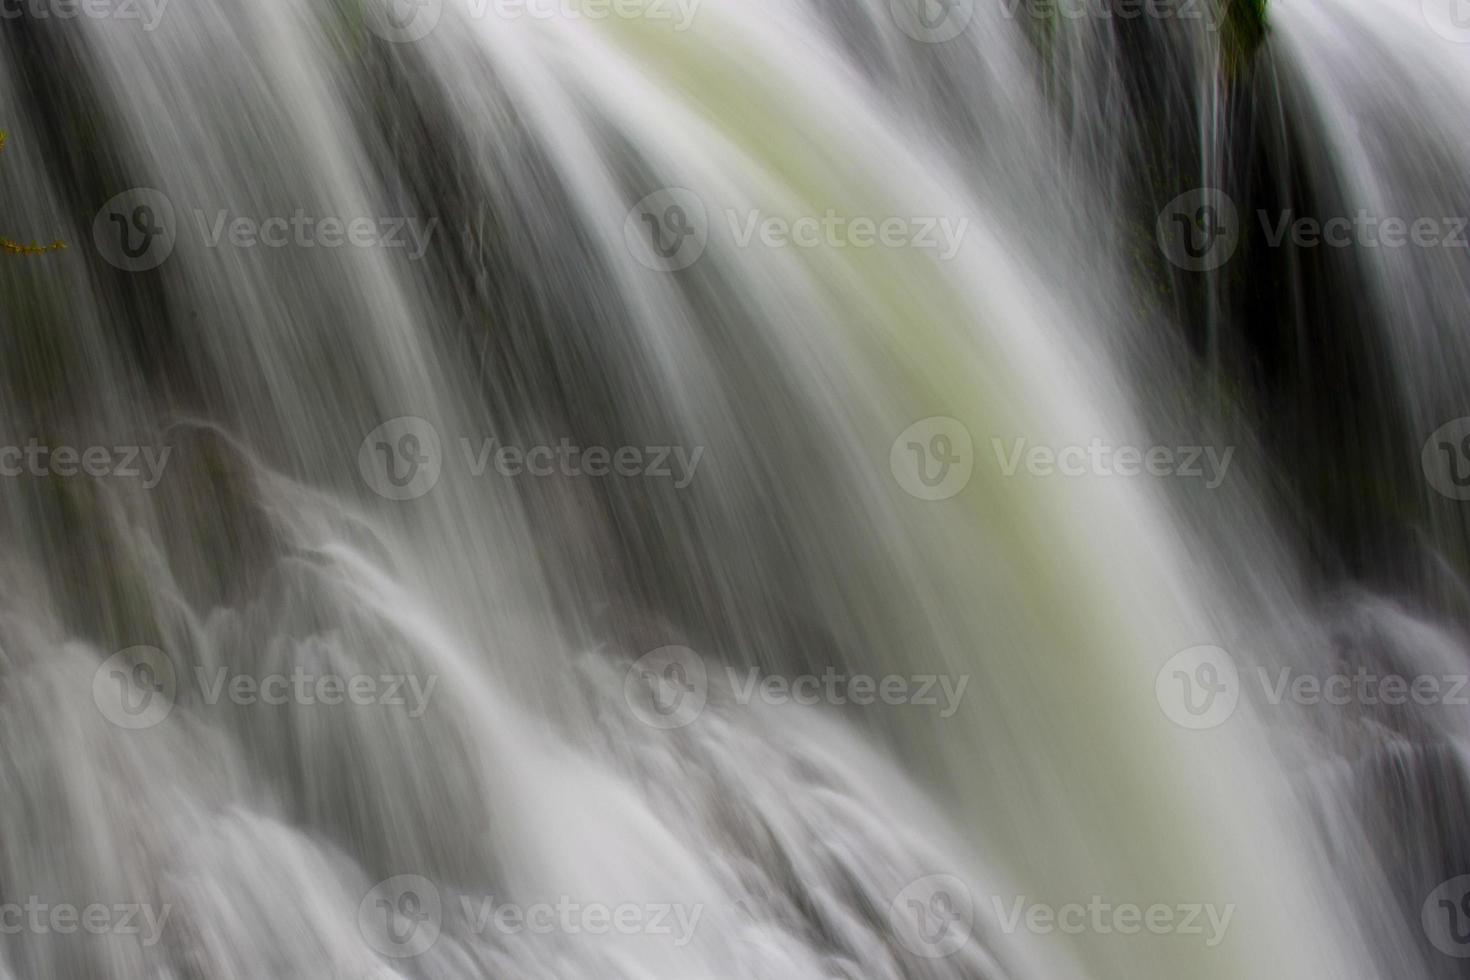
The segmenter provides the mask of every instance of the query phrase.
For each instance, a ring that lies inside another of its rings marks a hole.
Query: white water
[[[1205,439],[1194,412],[1138,397],[1134,373],[1170,394],[1191,382],[1181,354],[1141,338],[1146,307],[1119,242],[1133,219],[1112,196],[1142,129],[1111,115],[1105,29],[1071,24],[1048,70],[1016,21],[988,3],[949,45],[914,44],[879,2],[842,7],[705,0],[687,32],[645,20],[477,19],[451,1],[431,36],[387,45],[335,7],[281,0],[239,5],[204,1],[171,7],[152,33],[125,22],[79,20],[14,43],[0,91],[7,229],[77,228],[71,252],[4,270],[42,361],[7,369],[4,442],[171,444],[171,469],[159,488],[41,480],[5,488],[0,892],[169,907],[161,939],[21,933],[0,938],[0,974],[21,977],[1370,977],[1377,956],[1415,972],[1417,908],[1389,898],[1374,820],[1353,815],[1351,781],[1325,777],[1350,737],[1263,722],[1247,704],[1225,728],[1187,732],[1159,710],[1154,677],[1176,651],[1279,628],[1291,640],[1250,655],[1314,658],[1319,615],[1266,505],[1266,460],[1245,445],[1230,492],[1198,508],[1141,480],[1002,477],[990,443],[1146,445],[1173,426]],[[122,731],[97,710],[92,678],[110,654],[143,643],[165,650],[178,671],[404,673],[438,679],[430,708],[210,705],[190,683],[162,724]],[[468,472],[459,439],[706,447],[694,482],[500,479]],[[971,678],[958,712],[741,705],[725,681],[724,665],[773,672],[934,673]],[[931,216],[969,222],[953,261],[923,251],[738,247],[725,212]],[[286,215],[439,217],[441,238],[420,263],[385,249],[239,249],[205,244],[213,214]],[[476,931],[458,899],[676,904],[702,916],[687,944],[662,936]],[[1034,934],[1002,928],[1015,897],[1061,906],[1100,895],[1115,903],[1232,906],[1222,943],[1191,935]],[[158,272],[123,275],[86,251],[91,219],[74,225],[79,185],[101,201],[133,185],[159,189],[175,206],[179,240]],[[1367,111],[1352,81],[1334,76],[1332,14],[1284,0],[1267,51],[1322,117]],[[961,418],[976,439],[975,477],[952,501],[917,501],[888,472],[894,436],[929,415]],[[644,268],[623,238],[632,203],[664,186],[693,189],[711,214],[706,256],[677,274]],[[629,664],[668,643],[697,648],[713,674],[708,709],[686,728],[644,725],[625,694]],[[399,415],[426,418],[444,442],[444,473],[430,494],[385,501],[358,474],[364,436]],[[413,959],[380,957],[358,924],[359,907],[376,883],[400,874],[432,880],[446,909],[439,940]],[[910,881],[934,874],[958,877],[974,900],[973,936],[951,957],[914,957],[896,937],[892,907]],[[1212,37],[1172,24],[1165,33],[1205,118],[1220,104]],[[1452,633],[1364,599],[1412,653],[1457,651]],[[80,174],[60,174],[40,134],[51,111],[75,146]],[[1370,188],[1386,164],[1339,148],[1332,157]],[[29,88],[66,81],[81,95],[57,110]],[[1406,25],[1385,47],[1429,41]]]

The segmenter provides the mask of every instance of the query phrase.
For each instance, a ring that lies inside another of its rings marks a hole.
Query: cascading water
[[[1264,680],[1363,669],[1453,682],[1465,660],[1467,526],[1453,476],[1470,349],[1456,334],[1470,309],[1465,250],[1304,246],[1256,215],[1452,216],[1470,213],[1470,47],[1456,42],[1454,9],[1375,0],[1150,5],[910,0],[515,3],[504,0],[193,0],[81,5],[0,5],[0,323],[0,582],[0,977],[1333,978],[1461,975],[1467,713],[1448,697],[1426,705],[1261,697]],[[1177,447],[1200,475],[1102,471],[1097,447]]]

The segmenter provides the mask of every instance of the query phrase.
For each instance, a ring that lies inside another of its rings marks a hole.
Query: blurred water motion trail
[[[0,442],[0,978],[588,977],[895,978],[1453,977],[1467,975],[1466,710],[1451,690],[1465,674],[1470,275],[1452,216],[1470,214],[1470,49],[1449,6],[1371,0],[1155,5],[1147,17],[1047,13],[1022,3],[716,0],[527,9],[481,0],[174,0],[60,15],[40,0],[0,18],[0,236]],[[1431,696],[1393,700],[1361,685],[1382,676],[1443,682]],[[1382,247],[1388,223],[1431,219],[1406,247]]]

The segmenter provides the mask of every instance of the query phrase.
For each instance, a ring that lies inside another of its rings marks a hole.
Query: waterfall
[[[1468,457],[1470,271],[1450,237],[1470,207],[1470,39],[1440,0],[1269,1],[786,0],[25,0],[0,12],[0,299],[0,978],[1165,978],[1461,976],[1469,717],[1452,690],[1466,671],[1468,533],[1455,453]],[[1298,225],[1362,212],[1373,218],[1433,219],[1438,246],[1404,246],[1313,244]],[[1294,683],[1367,673],[1442,682],[1433,699],[1326,701]]]

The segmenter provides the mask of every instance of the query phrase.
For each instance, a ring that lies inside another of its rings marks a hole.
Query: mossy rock
[[[1266,0],[1221,0],[1221,47],[1224,67],[1227,77],[1233,79],[1252,62],[1257,51],[1266,38],[1268,31],[1267,7]]]

